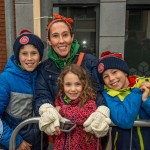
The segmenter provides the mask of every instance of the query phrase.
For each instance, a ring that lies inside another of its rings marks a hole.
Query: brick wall
[[[7,57],[6,44],[6,37],[5,22],[5,9],[4,11],[5,7],[5,5],[4,1],[6,0],[0,0],[0,72],[3,71],[5,65],[7,61]]]
[[[0,72],[2,72],[7,62],[7,52],[6,48],[7,50],[6,45],[6,34],[5,19],[5,0],[0,0]],[[14,2],[14,7],[15,5],[15,0]],[[14,15],[15,17],[15,14]]]

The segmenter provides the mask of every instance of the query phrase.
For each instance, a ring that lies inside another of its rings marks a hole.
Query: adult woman
[[[1,132],[0,141],[0,145],[5,150],[9,148],[9,144],[10,138],[15,127],[19,124],[24,120],[34,115],[33,110],[32,104],[33,100],[33,92],[37,73],[36,69],[43,56],[44,46],[40,38],[27,30],[23,30],[17,38],[14,43],[13,47],[14,55],[10,57],[10,58],[4,70],[0,75],[0,117],[2,121],[1,124]],[[40,132],[37,125],[28,125],[23,128],[19,133],[16,138],[16,146],[17,150],[24,150],[22,149],[31,150],[36,150],[41,149],[40,144]]]
[[[39,115],[39,108],[43,105],[48,103],[54,105],[54,103],[57,91],[57,79],[62,69],[68,64],[73,63],[77,63],[79,55],[79,53],[78,55],[80,45],[79,45],[77,40],[74,39],[74,36],[71,24],[74,21],[70,18],[66,18],[58,14],[54,14],[54,17],[52,21],[48,24],[47,29],[48,36],[47,38],[48,42],[51,46],[51,47],[48,53],[48,59],[41,64],[39,70],[38,78],[36,83],[35,100],[34,106],[36,115]],[[81,66],[85,69],[92,79],[94,86],[97,91],[98,95],[97,96],[97,105],[103,105],[104,103],[103,97],[101,95],[100,91],[104,89],[100,82],[98,75],[97,67],[98,63],[98,59],[92,55],[90,54],[85,54],[81,64]],[[92,132],[91,125],[91,123],[94,127],[94,122],[92,122],[92,121],[97,113],[100,116],[101,120],[100,124],[104,123],[103,124],[103,129],[98,131],[100,132],[96,134],[98,135],[96,136],[104,136],[107,132],[109,128],[108,124],[105,122],[105,118],[110,116],[109,115],[109,109],[105,106],[100,106],[99,111],[97,111],[85,125],[88,132]],[[56,124],[53,124],[54,127],[56,127]],[[55,131],[55,128],[53,128],[53,131]]]

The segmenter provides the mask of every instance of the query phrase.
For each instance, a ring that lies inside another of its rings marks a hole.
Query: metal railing
[[[9,150],[16,150],[16,137],[19,131],[25,126],[32,123],[38,123],[39,122],[39,118],[41,117],[34,117],[27,119],[20,123],[14,130],[11,136],[9,146]]]
[[[16,148],[16,137],[19,131],[25,126],[32,123],[39,123],[39,121],[40,117],[34,117],[27,119],[20,123],[14,130],[11,136],[9,146],[9,150],[15,150]],[[59,129],[63,132],[70,132],[72,130],[76,127],[76,124],[73,123],[69,120],[65,118],[64,119],[64,123],[61,124],[61,129]],[[41,141],[43,141],[43,136],[43,132],[41,132]],[[41,150],[42,150],[43,146],[43,142],[41,144]],[[66,127],[65,125],[66,123]]]
[[[19,131],[25,126],[32,123],[39,123],[39,118],[41,117],[34,117],[27,119],[20,123],[14,130],[11,137],[9,145],[9,150],[15,150],[16,148],[16,137]],[[134,125],[132,126],[136,126],[137,128],[137,126],[146,127],[150,127],[150,121],[148,120],[137,120],[139,121],[134,121]],[[61,131],[66,132],[68,132],[69,131],[70,133],[70,129],[67,131],[68,130],[65,130],[61,129]],[[110,126],[117,126],[114,124],[112,122]],[[71,129],[71,131],[74,127],[75,129],[75,125],[73,125]],[[69,124],[73,124],[70,122],[70,123],[68,122]]]

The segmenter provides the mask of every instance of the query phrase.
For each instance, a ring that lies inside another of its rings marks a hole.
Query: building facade
[[[0,0],[0,72],[2,71],[7,61],[7,57],[6,44],[6,37],[5,22],[5,5],[4,0]]]
[[[21,29],[28,29],[34,32],[40,36],[45,44],[45,51],[44,58],[46,60],[48,48],[47,50],[46,33],[46,28],[48,21],[48,17],[52,15],[52,13],[59,13],[68,17],[72,17],[74,20],[74,29],[75,37],[79,42],[81,46],[83,51],[91,53],[99,57],[102,51],[109,50],[115,52],[119,52],[124,54],[124,58],[128,63],[132,74],[136,74],[150,76],[150,67],[149,69],[150,61],[149,57],[150,51],[150,0],[91,0],[30,0],[15,0],[15,21],[16,25],[13,29],[17,31],[13,33],[18,35]],[[6,51],[3,55],[7,54],[7,58],[13,53],[9,52],[8,54],[8,49],[6,45]],[[0,41],[2,43],[5,45],[9,42],[6,38],[6,43]],[[6,1],[0,0],[4,3]],[[3,32],[8,30],[6,28]],[[0,59],[1,61],[1,54]]]

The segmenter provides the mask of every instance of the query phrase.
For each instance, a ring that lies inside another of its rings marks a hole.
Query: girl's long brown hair
[[[95,100],[96,98],[96,92],[95,92],[93,87],[92,85],[91,78],[90,80],[89,76],[86,71],[82,67],[75,64],[71,64],[67,66],[62,71],[58,79],[58,90],[56,98],[59,99],[59,98],[63,93],[64,95],[64,77],[67,73],[71,72],[77,75],[79,79],[80,80],[83,87],[83,91],[79,98],[80,99],[79,106],[80,107],[82,107],[87,101],[91,100]]]

